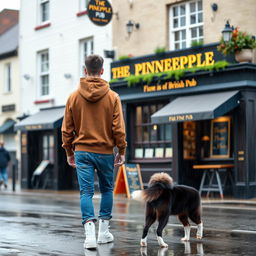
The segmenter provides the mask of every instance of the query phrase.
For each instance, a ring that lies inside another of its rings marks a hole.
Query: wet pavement
[[[179,241],[183,234],[183,228],[174,216],[171,217],[163,235],[165,242],[169,244],[169,249],[160,249],[157,243],[155,234],[156,230],[156,224],[151,227],[148,237],[148,248],[140,248],[139,243],[142,233],[144,218],[144,204],[124,198],[116,198],[113,211],[113,218],[111,222],[111,230],[115,238],[114,244],[98,245],[97,251],[83,250],[84,237],[80,219],[79,196],[78,192],[66,193],[50,193],[30,192],[14,194],[2,191],[0,195],[0,256],[22,256],[47,255],[51,256],[64,255],[85,256],[132,255],[154,256],[181,255],[255,255],[256,229],[256,203],[244,203],[217,201],[204,201],[203,206],[204,238],[200,241],[195,239],[195,228],[192,223],[191,241],[186,243]],[[99,196],[95,197],[95,213],[99,210]]]

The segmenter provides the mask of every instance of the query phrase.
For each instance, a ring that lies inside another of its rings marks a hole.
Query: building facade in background
[[[33,188],[38,187],[60,189],[66,189],[74,187],[74,174],[66,163],[65,153],[61,146],[61,140],[60,129],[66,101],[71,92],[78,88],[80,77],[84,76],[83,72],[85,55],[98,54],[104,57],[104,50],[112,49],[112,38],[111,25],[101,27],[93,24],[88,17],[87,6],[88,0],[64,0],[60,1],[46,0],[21,0],[20,21],[20,57],[21,75],[20,79],[22,108],[19,115],[29,116],[20,123],[21,137],[21,184],[23,188]],[[105,59],[104,67],[105,71],[103,79],[110,79],[110,59]],[[42,167],[44,159],[50,163],[44,167],[50,168],[48,174]],[[42,173],[46,173],[41,182],[36,180]]]
[[[111,0],[114,14],[110,24],[103,27],[96,26],[89,21],[86,8],[87,1],[73,0],[71,6],[70,1],[36,0],[38,1],[21,0],[20,38],[21,74],[20,80],[22,109],[20,115],[28,116],[16,126],[21,132],[21,184],[23,188],[40,188],[67,189],[76,188],[74,173],[67,164],[64,151],[61,147],[61,137],[60,128],[63,116],[64,105],[69,94],[77,87],[82,68],[84,56],[93,53],[103,55],[103,50],[114,50],[117,59],[122,58],[111,63],[106,58],[104,79],[112,78],[111,86],[121,97],[126,124],[128,145],[127,154],[127,164],[140,164],[144,185],[147,185],[150,176],[156,172],[167,171],[177,183],[200,187],[204,171],[195,169],[203,165],[212,166],[209,172],[215,176],[205,181],[214,181],[220,177],[223,184],[224,194],[235,197],[248,198],[256,195],[256,145],[251,138],[255,137],[256,122],[254,116],[256,112],[256,63],[237,63],[233,55],[223,56],[217,49],[218,41],[227,20],[235,27],[255,35],[256,7],[254,0],[239,1],[235,0],[220,1],[198,0],[163,0],[159,1]],[[223,196],[219,185],[218,192]]]
[[[20,27],[21,73],[22,101],[22,113],[30,115],[36,112],[41,108],[64,105],[69,94],[78,87],[79,80],[83,75],[84,57],[93,53],[103,55],[104,51],[111,49],[111,26],[99,27],[92,24],[88,18],[86,8],[87,0],[76,0],[71,2],[67,0],[60,1],[42,0],[31,1],[27,0],[21,0]],[[109,79],[110,75],[109,65],[111,61],[107,58],[104,65],[105,71],[103,78]]]
[[[119,56],[130,55],[137,56],[154,53],[157,47],[165,47],[166,50],[175,50],[190,47],[193,41],[201,41],[205,44],[217,42],[220,38],[223,29],[227,19],[234,27],[238,26],[242,30],[255,35],[256,29],[254,25],[256,21],[256,6],[254,0],[245,0],[242,5],[240,0],[230,0],[224,1],[218,0],[214,1],[206,0],[187,1],[175,0],[162,0],[158,1],[150,0],[145,1],[133,0],[124,0],[126,1],[113,0],[113,5],[114,11],[118,13],[118,19],[113,19],[113,46]],[[127,32],[127,23],[130,21],[134,23],[133,32],[129,35]],[[137,23],[140,28],[135,28]]]
[[[11,153],[12,163],[16,164],[16,159],[19,155],[19,144],[18,137],[14,129],[14,125],[19,112],[20,106],[20,98],[19,75],[19,65],[18,48],[19,26],[18,22],[19,20],[19,12],[15,10],[4,9],[0,14],[0,99],[1,97],[0,106],[0,141],[3,141],[5,144],[5,148]]]
[[[195,0],[181,1],[177,0],[147,1],[113,1],[113,2],[113,7],[119,18],[113,20],[113,45],[118,57],[123,57],[111,64],[112,87],[120,96],[122,100],[127,129],[128,146],[127,153],[127,162],[140,165],[144,184],[147,185],[150,177],[154,172],[167,171],[177,183],[190,185],[199,189],[206,167],[212,176],[204,181],[215,183],[220,176],[225,195],[244,198],[255,197],[256,193],[256,164],[255,160],[256,146],[252,139],[255,135],[256,91],[256,68],[255,63],[239,63],[235,60],[234,55],[224,56],[216,49],[227,19],[233,26],[256,36],[255,22],[256,2],[252,0],[245,1],[233,0],[221,1]],[[211,189],[223,196],[220,186]],[[194,68],[192,73],[188,68]],[[206,69],[207,65],[212,68]]]

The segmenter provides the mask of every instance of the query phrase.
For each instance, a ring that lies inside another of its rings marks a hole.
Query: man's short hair
[[[98,75],[102,69],[103,67],[104,60],[101,56],[97,55],[90,55],[85,58],[85,64],[87,71],[89,75]]]

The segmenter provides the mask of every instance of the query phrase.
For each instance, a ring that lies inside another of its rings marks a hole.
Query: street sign
[[[106,0],[90,0],[87,7],[88,15],[89,19],[95,24],[101,26],[107,25],[111,20],[113,13],[112,7],[110,3]]]

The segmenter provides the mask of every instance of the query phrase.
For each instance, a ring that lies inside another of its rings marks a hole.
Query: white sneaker
[[[95,226],[95,225],[93,221],[89,221],[84,224],[85,234],[86,237],[84,243],[84,248],[88,249],[92,249],[97,247],[96,243]]]
[[[108,243],[114,241],[114,237],[113,236],[109,231],[109,220],[104,220],[100,219],[99,222],[99,227],[98,238],[97,242],[100,244]]]

